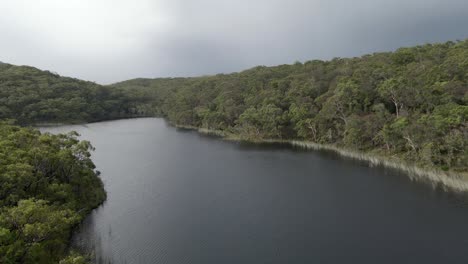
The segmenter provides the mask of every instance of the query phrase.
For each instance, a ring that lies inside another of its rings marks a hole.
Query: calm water
[[[394,171],[381,168],[368,168],[365,164],[341,158],[329,153],[308,152],[277,145],[258,145],[225,141],[170,127],[161,119],[148,118],[97,123],[81,126],[67,126],[46,129],[52,132],[78,131],[84,139],[90,140],[96,148],[93,158],[102,175],[109,199],[89,216],[74,237],[75,244],[95,251],[97,258],[115,263],[156,263],[171,264],[194,263],[236,263],[419,263],[468,263],[468,207],[461,198],[435,191],[423,184],[413,183],[404,176]]]

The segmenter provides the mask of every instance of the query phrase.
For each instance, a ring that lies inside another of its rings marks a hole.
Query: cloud
[[[5,0],[0,3],[0,36],[0,61],[18,64],[26,64],[54,71],[66,75],[104,83],[109,83],[135,77],[190,76],[237,71],[257,65],[273,65],[313,59],[329,59],[335,57],[356,56],[377,51],[391,50],[403,46],[468,38],[468,6],[465,0],[384,0],[256,0],[171,0],[66,0]]]

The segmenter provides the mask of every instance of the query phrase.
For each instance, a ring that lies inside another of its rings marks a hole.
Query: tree
[[[397,118],[398,118],[400,113],[404,106],[404,102],[406,95],[407,90],[402,77],[394,77],[384,81],[378,88],[378,91],[381,97],[387,100],[389,100],[394,104]]]
[[[0,223],[3,233],[3,240],[11,243],[5,243],[0,246],[0,252],[3,257],[2,261],[6,263],[13,263],[17,262],[24,263],[47,263],[56,258],[56,253],[64,250],[66,246],[70,228],[80,220],[78,214],[68,209],[62,209],[48,205],[47,201],[41,200],[27,199],[29,200],[21,200],[16,207],[10,208],[2,214]]]

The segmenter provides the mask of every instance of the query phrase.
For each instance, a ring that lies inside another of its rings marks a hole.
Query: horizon
[[[60,1],[54,0],[36,1],[21,0],[0,2],[3,14],[0,18],[0,32],[4,38],[0,45],[1,50],[0,61],[16,65],[29,65],[63,75],[103,84],[109,84],[136,78],[171,78],[205,76],[238,72],[260,65],[271,66],[307,61],[312,59],[330,60],[336,57],[357,57],[368,54],[393,51],[397,48],[467,39],[468,35],[467,28],[459,25],[468,25],[468,6],[463,0],[431,1],[416,0],[410,1],[398,0],[393,2],[364,0],[349,2],[340,0],[324,1],[286,0],[230,1],[201,0],[196,2],[184,0],[169,1],[163,0],[112,1],[108,0],[90,1]]]
[[[356,56],[342,57],[335,57],[328,59],[316,59],[312,58],[304,61],[297,61],[289,63],[285,63],[272,65],[261,65],[259,64],[251,66],[247,68],[241,69],[239,71],[227,72],[222,72],[209,74],[189,76],[171,76],[143,77],[143,76],[126,79],[110,83],[100,83],[95,81],[83,79],[70,75],[64,75],[52,70],[40,68],[34,65],[18,64],[14,64],[0,60],[0,64],[8,64],[21,67],[23,66],[28,67],[32,67],[42,71],[47,71],[56,74],[60,75],[61,77],[72,78],[95,83],[104,86],[117,84],[122,82],[129,81],[137,79],[165,79],[188,78],[197,78],[214,76],[219,75],[226,75],[239,73],[253,69],[257,67],[275,67],[285,65],[294,65],[295,63],[299,63],[303,64],[312,61],[317,60],[325,62],[328,62],[334,59],[344,59],[361,58],[364,56],[372,55],[382,53],[391,53],[397,51],[398,49],[416,47],[426,45],[434,45],[446,43],[451,42],[460,42],[468,40],[468,38],[463,38],[465,39],[448,40],[441,42],[426,43],[418,44],[411,46],[405,46],[399,47],[395,49],[387,51],[378,51],[370,53],[361,54]]]

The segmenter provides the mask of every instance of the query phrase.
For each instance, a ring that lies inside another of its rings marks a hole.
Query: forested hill
[[[28,66],[16,66],[0,62],[0,119],[15,119],[20,124],[25,124],[51,122],[61,122],[66,123],[95,121],[129,117],[149,115],[144,108],[146,99],[135,93],[126,92],[122,90],[72,78],[64,77],[48,71],[44,71]]]
[[[155,111],[175,124],[219,130],[249,139],[296,139],[336,145],[345,148],[374,153],[410,162],[425,167],[467,172],[468,168],[468,133],[467,129],[468,107],[468,40],[438,44],[432,44],[400,49],[394,52],[377,53],[356,58],[336,58],[330,61],[313,61],[273,67],[258,67],[238,73],[194,78],[154,79],[137,79],[115,84],[119,88],[143,91],[154,100]]]

